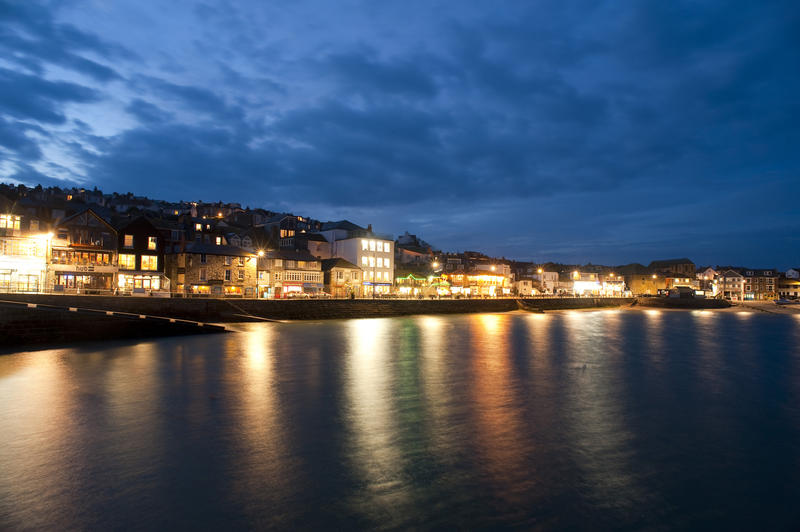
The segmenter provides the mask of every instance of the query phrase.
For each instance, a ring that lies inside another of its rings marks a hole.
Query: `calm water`
[[[540,315],[522,313],[398,318],[307,323],[241,325],[237,334],[102,345],[0,356],[0,529],[218,528],[561,528],[670,529],[681,528],[792,529],[800,525],[800,319],[790,316],[703,312],[603,311]]]

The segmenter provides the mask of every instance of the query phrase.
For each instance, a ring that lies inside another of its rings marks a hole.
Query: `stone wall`
[[[104,312],[92,312],[79,309],[72,311],[67,307],[30,306],[0,302],[0,353],[18,350],[22,346],[51,345],[61,345],[75,342],[171,336],[217,332],[224,332],[223,328],[212,325],[145,317],[138,315],[109,315]]]
[[[713,309],[726,308],[731,306],[730,302],[719,299],[685,298],[653,297],[640,297],[636,299],[638,306],[657,308],[690,309]]]
[[[491,312],[502,312],[521,309],[536,311],[603,307],[630,304],[634,299],[616,298],[563,298],[519,300],[515,299],[479,299],[411,300],[376,299],[336,300],[268,300],[246,299],[182,298],[162,299],[158,298],[100,296],[1,294],[0,299],[64,306],[84,307],[105,310],[112,310],[209,322],[230,322],[261,318],[267,319],[292,320],[385,317],[418,314],[445,314]]]

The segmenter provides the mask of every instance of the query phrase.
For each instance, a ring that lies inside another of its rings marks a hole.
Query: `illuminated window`
[[[390,253],[390,243],[388,242],[384,242],[384,251],[388,253],[389,251]]]
[[[202,229],[202,224],[198,223],[196,223],[195,226],[195,231],[201,231]]]
[[[156,250],[157,248],[157,237],[152,236],[148,236],[148,244],[147,249],[150,250]]]
[[[133,235],[128,234],[124,234],[124,247],[127,248],[133,248]]]
[[[375,267],[375,257],[369,257],[369,267]]]
[[[0,229],[15,229],[19,230],[21,223],[21,216],[9,215],[0,215]]]
[[[230,256],[224,256],[223,261],[224,259],[224,264],[227,266],[232,264],[232,257]]]
[[[369,246],[369,244],[367,240],[363,239],[361,240],[362,250],[368,250]]]
[[[362,264],[363,266],[367,266],[368,264],[368,258],[366,256],[362,256]]]
[[[244,270],[239,270],[238,273],[238,279],[239,281],[243,281],[244,279]]]
[[[389,268],[391,268],[391,265],[390,260],[391,259],[388,258],[384,259],[384,267]]]
[[[383,258],[379,257],[377,259],[377,267],[383,267]]]
[[[119,269],[134,270],[135,268],[135,254],[119,254]]]
[[[158,257],[154,255],[141,255],[141,270],[158,270]]]
[[[370,240],[369,243],[369,250],[372,251],[376,251],[376,243],[374,240]]]
[[[222,237],[218,236],[215,238],[215,242],[217,246],[222,245]]]

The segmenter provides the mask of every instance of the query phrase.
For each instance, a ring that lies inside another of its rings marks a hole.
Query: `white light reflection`
[[[350,446],[353,450],[349,457],[354,471],[358,472],[371,495],[376,498],[391,497],[392,491],[386,489],[389,484],[396,482],[400,476],[402,465],[397,435],[398,429],[394,419],[392,404],[392,381],[389,373],[391,362],[388,338],[391,320],[385,319],[359,319],[346,322],[348,350],[347,355],[347,387],[349,433],[353,441]],[[402,503],[394,497],[393,501],[379,501],[379,505],[388,507]]]

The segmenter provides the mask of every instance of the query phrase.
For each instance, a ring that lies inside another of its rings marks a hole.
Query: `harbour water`
[[[236,334],[100,344],[0,356],[0,529],[104,530],[114,528],[352,528],[735,529],[797,529],[800,519],[800,318],[759,313],[610,310],[545,314],[511,313],[237,325]]]

